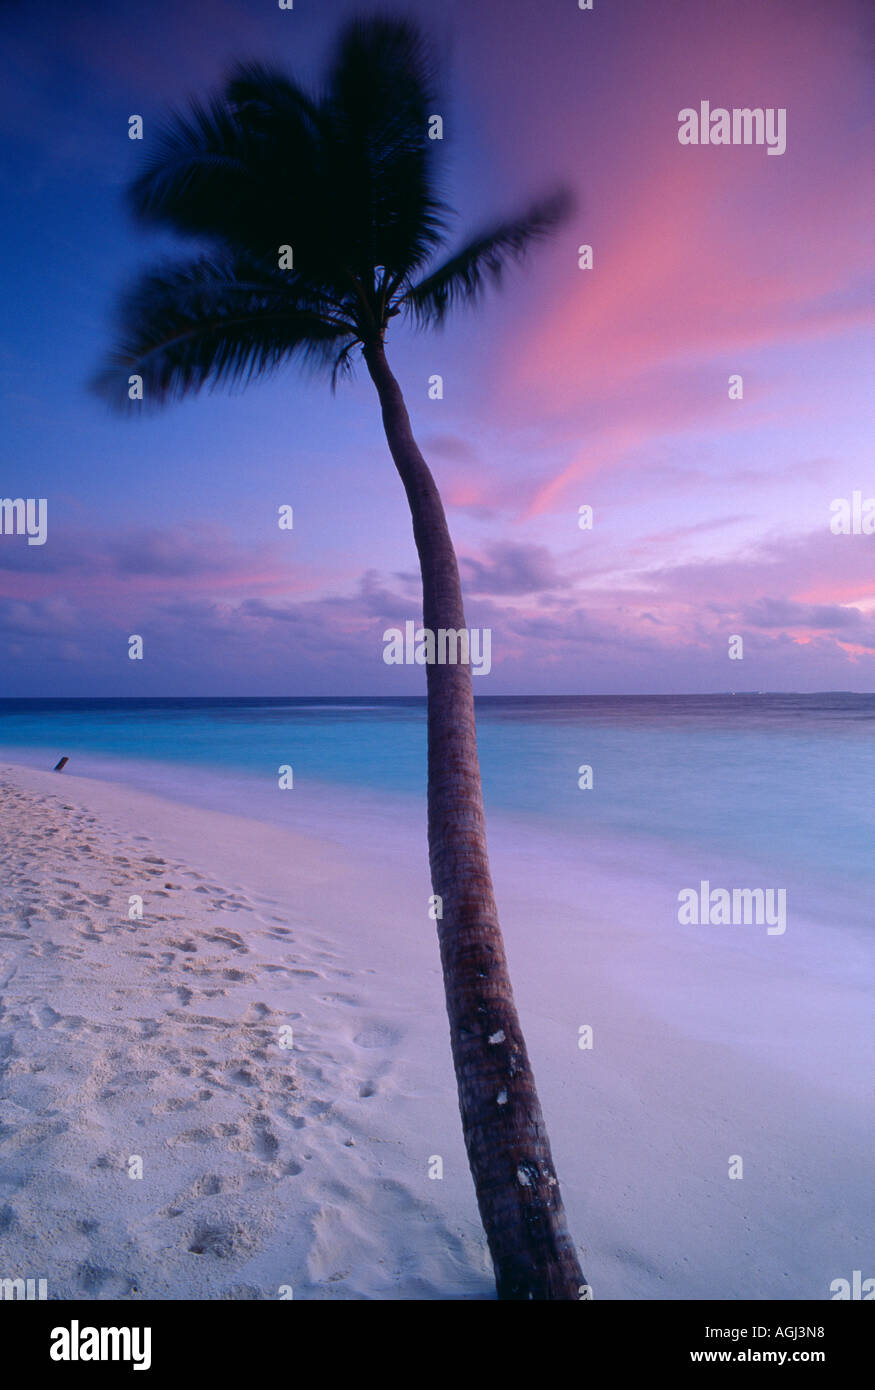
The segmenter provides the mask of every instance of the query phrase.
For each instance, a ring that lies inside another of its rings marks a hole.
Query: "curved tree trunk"
[[[512,993],[488,863],[470,665],[430,664],[426,666],[428,698],[428,837],[433,892],[442,899],[442,915],[437,924],[463,1133],[500,1299],[579,1299],[584,1280],[567,1226],[541,1109]],[[424,626],[433,631],[466,627],[457,562],[438,489],[415,441],[401,391],[387,363],[382,342],[366,346],[365,358],[380,398],[389,447],[407,493],[422,573]]]

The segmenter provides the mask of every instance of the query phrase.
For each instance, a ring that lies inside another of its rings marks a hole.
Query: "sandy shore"
[[[0,770],[0,1277],[47,1277],[50,1298],[275,1298],[289,1285],[298,1299],[492,1298],[493,1286],[461,1140],[433,925],[426,917],[425,848],[402,832],[381,856],[227,814],[183,806],[115,784],[3,765]],[[620,889],[590,884],[589,902],[569,901],[561,867],[537,878],[539,846],[496,836],[492,852],[514,978],[571,1221],[598,1298],[827,1298],[830,1281],[861,1266],[868,1165],[861,1000],[847,982],[812,980],[806,954],[778,954],[775,940],[702,946],[693,933],[655,933],[650,915],[619,915]],[[593,1051],[577,1049],[578,1026],[595,1028]],[[744,1181],[727,1179],[732,1154],[744,1155]],[[443,1180],[427,1177],[432,1155],[443,1157]],[[130,898],[143,898],[143,919],[129,918]],[[133,1157],[142,1159],[142,1178],[128,1176]]]
[[[204,811],[193,811],[105,784],[18,769],[3,771],[0,1056],[0,1247],[4,1276],[22,1270],[48,1279],[50,1297],[275,1298],[284,1284],[298,1297],[483,1297],[492,1291],[451,1101],[452,1076],[442,1043],[442,1119],[434,1119],[432,1028],[441,1018],[420,1019],[422,988],[414,1001],[375,974],[390,965],[376,942],[370,965],[356,964],[355,938],[373,917],[372,873],[299,836]],[[426,1158],[441,1152],[451,1172],[441,1185],[427,1180]],[[353,940],[342,945],[319,924],[338,920]],[[143,920],[128,920],[130,896],[143,897]],[[127,1175],[132,1155],[144,1162],[141,1180]],[[436,1188],[453,1192],[450,1209],[432,1196]],[[432,964],[434,1008],[440,1007],[439,981]]]

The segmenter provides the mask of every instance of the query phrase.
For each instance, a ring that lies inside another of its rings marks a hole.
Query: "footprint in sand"
[[[242,1184],[242,1180],[239,1176],[231,1177],[225,1177],[215,1174],[206,1174],[195,1180],[188,1194],[188,1198],[195,1199],[217,1195],[228,1192],[239,1190]]]
[[[250,1024],[253,1020],[262,1021],[271,1015],[275,1011],[263,1001],[258,1001],[251,1004],[247,1010],[243,1018],[244,1024]],[[269,1034],[263,1034],[263,1036],[269,1036]]]
[[[365,1029],[355,1035],[353,1041],[356,1045],[364,1049],[385,1049],[396,1045],[401,1041],[401,1036],[397,1031],[386,1025],[377,1024]]]
[[[201,1256],[206,1255],[222,1259],[226,1259],[252,1248],[255,1242],[245,1226],[227,1221],[218,1221],[211,1223],[198,1223],[195,1228],[192,1241],[188,1248],[191,1253]]]
[[[271,1128],[266,1118],[259,1116],[253,1122],[252,1128],[253,1132],[252,1150],[262,1161],[271,1162],[276,1158],[279,1151],[279,1141]]]
[[[252,1088],[258,1084],[257,1078],[245,1067],[238,1067],[235,1071],[231,1073],[229,1079],[237,1084]]]
[[[235,933],[229,932],[221,933],[207,934],[206,940],[220,945],[228,947],[239,954],[249,954],[249,949],[245,944],[242,938]]]
[[[69,1129],[67,1121],[47,1121],[24,1125],[16,1131],[4,1136],[0,1142],[8,1151],[21,1151],[39,1146]]]

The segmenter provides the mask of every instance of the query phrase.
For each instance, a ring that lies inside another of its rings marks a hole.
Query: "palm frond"
[[[146,156],[144,169],[128,189],[127,200],[132,211],[142,221],[159,223],[185,233],[213,233],[225,223],[227,203],[242,199],[252,182],[251,150],[247,148],[244,132],[233,111],[222,98],[214,98],[207,103],[192,101],[188,112],[174,112],[160,130]]]
[[[159,134],[142,173],[129,189],[128,202],[138,218],[263,256],[288,243],[303,255],[326,246],[325,188],[322,165],[318,108],[294,82],[274,70],[254,64],[236,67],[221,94],[206,104],[193,102],[188,112],[173,114]]]
[[[354,372],[352,353],[358,342],[357,338],[341,347],[335,359],[331,374],[331,386],[332,394],[336,393],[337,385],[341,379],[352,379]]]
[[[489,282],[499,283],[509,262],[521,260],[533,243],[544,238],[567,217],[572,207],[572,199],[566,191],[561,191],[535,203],[520,217],[505,221],[478,235],[429,275],[397,297],[396,301],[406,313],[421,325],[441,324],[450,310],[458,304],[473,303],[480,297]]]
[[[289,122],[295,122],[310,130],[312,137],[317,137],[320,123],[320,112],[318,103],[309,97],[284,71],[260,62],[237,63],[225,83],[225,98],[229,107],[252,123],[256,123],[260,117],[265,123],[271,123],[279,117],[284,117]]]
[[[329,81],[324,107],[332,133],[325,152],[335,166],[334,179],[344,223],[354,240],[359,275],[378,265],[409,274],[425,263],[444,238],[448,208],[437,195],[434,146],[427,138],[428,117],[435,111],[435,78],[429,52],[418,26],[407,20],[379,18],[353,21],[343,31]]]
[[[269,374],[293,356],[314,370],[335,371],[338,352],[356,343],[354,325],[326,311],[310,288],[246,258],[205,258],[165,267],[142,277],[124,299],[120,311],[125,330],[92,387],[112,404],[123,409],[129,405],[128,380],[132,374],[143,378],[143,404],[155,404],[199,392],[204,385],[244,385],[256,374]]]

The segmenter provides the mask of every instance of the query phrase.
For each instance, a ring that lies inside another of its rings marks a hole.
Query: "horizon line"
[[[836,695],[875,695],[875,690],[835,689],[821,689],[810,691],[787,689],[765,690],[745,689],[736,690],[653,692],[644,691],[628,692],[549,692],[505,693],[492,695],[475,693],[474,700],[495,699],[608,699],[633,698],[695,698],[725,696],[761,696],[784,695],[811,696]],[[73,700],[111,700],[115,701],[220,699],[225,700],[392,700],[398,699],[427,701],[427,694],[285,694],[266,695],[253,693],[243,694],[180,694],[165,695],[70,695],[54,696],[32,695],[12,695],[0,696],[0,704],[16,701],[35,701],[58,702]]]

